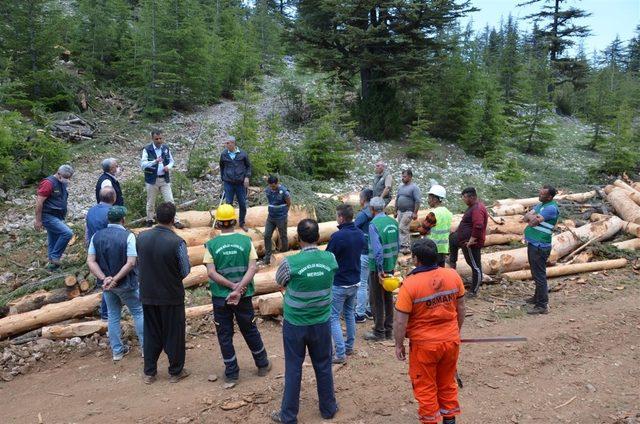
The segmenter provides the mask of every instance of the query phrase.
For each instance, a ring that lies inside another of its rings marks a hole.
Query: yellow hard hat
[[[228,221],[236,219],[235,211],[232,205],[226,204],[221,204],[217,209],[215,213],[215,219],[218,221]]]
[[[392,292],[400,287],[401,281],[402,280],[398,277],[392,276],[388,276],[382,279],[382,284],[384,289],[389,292]]]

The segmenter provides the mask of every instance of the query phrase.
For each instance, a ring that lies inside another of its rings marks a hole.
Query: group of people
[[[318,249],[319,223],[308,218],[296,223],[300,252],[282,259],[274,277],[283,291],[284,390],[280,409],[270,415],[274,422],[297,423],[303,361],[308,350],[315,373],[321,417],[331,419],[338,411],[333,382],[332,364],[345,362],[355,349],[356,324],[373,319],[373,330],[364,334],[365,341],[395,340],[397,360],[409,359],[409,375],[419,407],[419,421],[453,423],[460,412],[455,378],[461,330],[464,320],[464,296],[477,294],[483,282],[481,252],[486,234],[488,213],[473,187],[464,189],[460,195],[467,208],[456,231],[451,232],[452,214],[443,204],[447,196],[445,188],[434,183],[428,191],[428,212],[417,228],[423,237],[411,241],[411,223],[415,224],[421,203],[421,191],[412,181],[412,170],[404,170],[395,200],[395,218],[384,212],[392,197],[393,181],[384,163],[378,161],[372,185],[360,192],[360,210],[356,213],[351,205],[339,205],[335,211],[339,230],[332,235],[325,251]],[[185,367],[185,319],[183,278],[190,272],[186,243],[172,230],[183,226],[176,218],[169,177],[174,161],[160,131],[152,131],[152,142],[143,149],[141,161],[147,192],[147,225],[154,226],[136,237],[124,227],[127,213],[118,177],[119,169],[116,159],[105,159],[102,164],[103,172],[96,184],[96,203],[86,216],[87,265],[103,289],[102,317],[108,321],[108,334],[114,361],[121,360],[131,349],[121,341],[120,319],[123,304],[129,309],[144,357],[144,382],[151,385],[156,379],[158,358],[164,350],[169,360],[169,381],[177,382],[191,374]],[[217,337],[224,365],[224,388],[236,386],[240,372],[233,340],[235,323],[238,327],[250,351],[259,376],[267,376],[272,366],[254,317],[252,298],[258,257],[250,237],[235,228],[246,229],[246,189],[251,172],[250,160],[230,136],[219,161],[226,202],[215,210],[215,225],[221,234],[205,243],[204,263],[207,268]],[[531,314],[548,313],[546,262],[551,249],[551,238],[559,213],[553,186],[544,186],[539,193],[540,203],[523,217],[530,264],[536,285]],[[47,228],[49,269],[56,269],[72,233],[64,221],[67,207],[67,184],[75,171],[67,164],[38,185],[35,228]],[[272,231],[279,229],[281,251],[287,251],[287,230],[291,193],[274,177],[270,177],[265,191],[269,212],[265,225],[265,263],[272,261]],[[399,254],[410,252],[414,267],[400,286],[396,302],[385,281],[398,273]],[[459,249],[473,272],[468,292],[456,270]],[[156,208],[157,193],[161,192],[165,201]],[[231,205],[235,197],[239,204],[239,217]],[[404,343],[405,337],[411,341],[408,356]],[[345,319],[346,339],[340,320]]]

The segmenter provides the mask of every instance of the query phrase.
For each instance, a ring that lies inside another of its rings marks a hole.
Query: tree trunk
[[[484,246],[502,245],[511,243],[512,242],[518,242],[522,240],[523,236],[522,234],[487,234],[485,240]]]
[[[189,228],[202,227],[211,227],[213,218],[209,211],[186,211],[184,212],[178,212],[177,216],[182,223]],[[256,206],[248,208],[245,220],[246,226],[251,228],[264,227],[268,214],[268,206]],[[305,208],[293,206],[289,211],[288,216],[288,224],[295,227],[299,221],[306,218],[317,219],[314,211],[309,212]],[[239,212],[236,208],[236,216],[239,216]]]
[[[639,250],[640,248],[640,238],[636,238],[632,239],[620,242],[614,243],[612,245],[619,249],[628,250]]]
[[[75,323],[46,326],[42,328],[42,337],[53,340],[57,340],[78,337],[84,337],[95,333],[104,334],[107,332],[107,322],[100,320],[94,320],[92,321],[88,321]]]
[[[322,244],[328,242],[332,234],[338,231],[337,225],[338,225],[336,221],[327,222],[319,223],[319,237],[318,244]],[[299,247],[299,245],[296,227],[288,227],[287,235],[288,239],[288,244],[290,249],[294,249]],[[276,240],[276,244],[279,249],[280,247],[280,242],[279,237]],[[276,234],[277,230],[273,233]]]
[[[0,339],[21,333],[50,324],[73,318],[78,318],[92,314],[100,303],[102,294],[100,292],[86,296],[78,297],[69,301],[47,305],[37,310],[9,316],[4,318],[0,319]]]
[[[511,198],[507,199],[502,199],[495,201],[493,205],[494,207],[501,206],[505,206],[515,204],[519,204],[526,207],[536,206],[540,202],[538,197],[530,197],[532,198],[515,199]],[[587,192],[568,194],[560,194],[555,197],[555,200],[566,200],[581,203],[591,199],[597,195],[597,192],[595,190]]]
[[[640,206],[630,199],[628,191],[616,187],[607,195],[607,199],[615,209],[619,216],[626,221],[637,224],[640,224]]]
[[[69,300],[67,288],[60,288],[51,291],[39,290],[35,292],[14,300],[8,303],[9,311],[8,315],[14,315],[38,309],[47,304],[58,303]]]
[[[283,294],[279,292],[272,293],[255,297],[253,300],[254,309],[257,309],[258,315],[267,316],[275,316],[283,314]]]
[[[546,273],[548,278],[552,278],[557,277],[574,274],[591,272],[625,267],[627,264],[627,259],[617,259],[611,260],[584,263],[580,263],[568,265],[559,265],[547,268]],[[530,270],[524,270],[522,271],[509,272],[501,275],[510,280],[532,280],[532,274]]]

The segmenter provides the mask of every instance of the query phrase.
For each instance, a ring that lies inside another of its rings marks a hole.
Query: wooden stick
[[[569,404],[574,401],[577,397],[578,396],[573,396],[573,397],[564,403],[555,407],[554,408],[554,409],[558,409],[568,405]]]

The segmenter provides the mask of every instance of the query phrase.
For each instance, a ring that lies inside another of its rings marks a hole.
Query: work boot
[[[334,356],[332,360],[332,363],[335,364],[342,364],[346,363],[346,357],[340,357]]]
[[[190,371],[186,370],[188,369],[183,368],[181,372],[179,374],[175,375],[171,375],[169,378],[169,382],[172,383],[176,383],[190,375]]]
[[[240,227],[244,232],[248,232],[248,227],[244,224],[243,223]]]
[[[174,222],[174,227],[177,229],[184,229],[185,227],[185,225],[178,221],[176,222]]]
[[[391,331],[387,332],[385,332],[385,339],[387,340],[391,340],[393,339],[393,335]]]
[[[270,417],[273,422],[278,423],[282,423],[282,420],[280,416],[280,411],[273,411],[270,413]]]
[[[381,341],[385,339],[384,335],[381,335],[374,332],[368,332],[364,334],[364,339],[368,341]]]
[[[263,377],[267,375],[270,371],[272,368],[272,363],[269,361],[267,365],[263,367],[259,367],[258,370],[258,376]]]
[[[527,310],[527,314],[531,315],[542,314],[548,314],[549,312],[549,310],[548,306],[543,306],[545,307],[539,306],[535,306]]]
[[[238,381],[238,379],[236,378],[230,378],[225,376],[224,381],[225,379],[225,383],[223,384],[223,388],[225,389],[229,389],[233,388],[237,385]]]
[[[148,385],[154,383],[156,380],[156,375],[146,375],[146,373],[143,377],[143,382]]]
[[[532,296],[528,298],[524,301],[528,304],[532,304],[535,305],[536,301],[536,300],[535,296]]]

